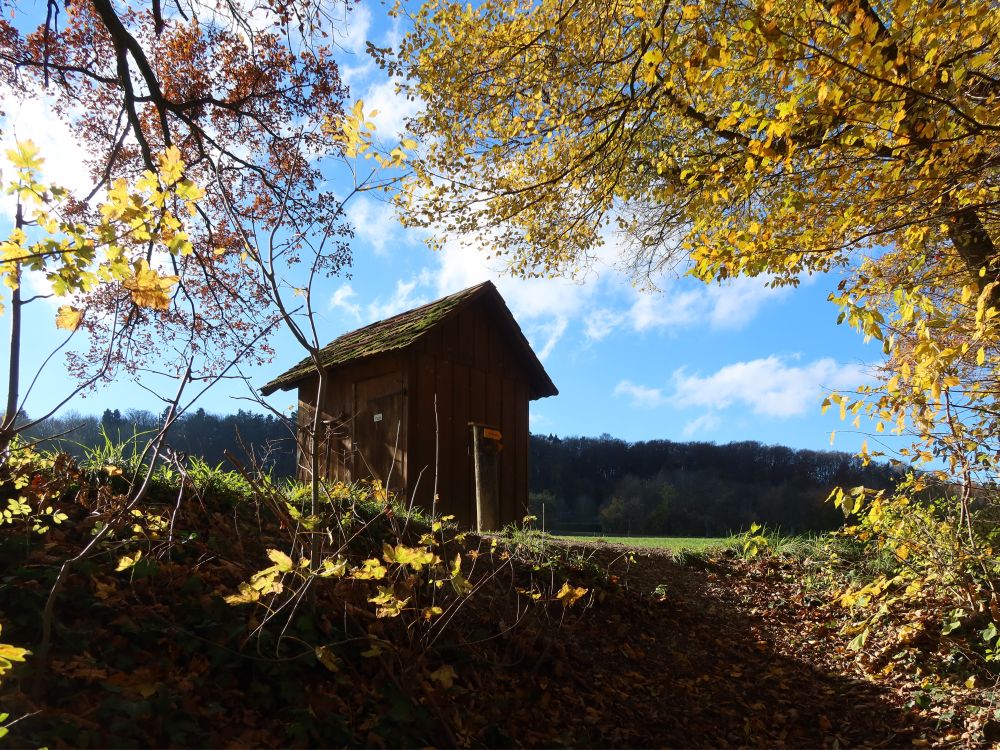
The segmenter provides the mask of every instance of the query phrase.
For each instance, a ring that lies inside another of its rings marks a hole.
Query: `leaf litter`
[[[278,550],[283,531],[247,508],[220,508],[208,501],[184,505],[177,527],[192,530],[168,555],[155,546],[141,557],[134,543],[87,561],[72,573],[59,604],[50,669],[42,695],[31,692],[31,657],[5,680],[0,697],[5,712],[26,718],[10,729],[13,744],[54,747],[197,746],[740,747],[981,747],[995,730],[985,683],[949,685],[915,669],[888,671],[873,649],[849,650],[837,609],[808,597],[792,564],[769,558],[697,557],[684,564],[662,550],[629,551],[607,545],[545,543],[543,552],[512,539],[456,535],[440,549],[453,585],[435,589],[436,602],[409,603],[388,587],[427,574],[433,557],[417,555],[393,534],[389,518],[372,524],[356,559],[402,560],[395,583],[345,575],[346,561],[312,588],[309,599],[278,628],[255,603],[226,604],[260,569],[287,576],[296,562]],[[72,522],[51,530],[42,541],[14,535],[7,526],[0,537],[0,613],[5,639],[30,648],[57,564],[71,555],[92,531],[86,510],[66,503]],[[375,604],[388,601],[396,611],[376,615]]]

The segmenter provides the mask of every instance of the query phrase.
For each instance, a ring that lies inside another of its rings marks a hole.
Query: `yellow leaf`
[[[162,276],[148,266],[147,261],[143,260],[134,265],[134,273],[133,277],[124,281],[123,286],[130,291],[133,301],[140,306],[160,310],[169,310],[170,302],[169,292],[180,278],[176,276]]]
[[[83,316],[83,312],[69,305],[62,305],[58,310],[56,318],[56,327],[71,331],[76,331],[82,320]]]
[[[335,560],[328,558],[322,561],[322,567],[319,573],[319,577],[332,577],[339,578],[344,576],[347,572],[348,562],[346,558]]]
[[[356,569],[352,572],[351,577],[357,580],[380,580],[385,577],[387,570],[381,563],[381,561],[375,558],[364,560],[362,566]]]
[[[664,56],[661,50],[657,48],[652,48],[645,53],[643,57],[643,62],[650,66],[655,67],[664,60]]]
[[[37,146],[30,140],[25,141],[17,141],[15,149],[11,149],[6,151],[7,158],[14,167],[22,169],[28,169],[39,170],[44,162],[44,159],[38,156],[39,150]]]
[[[334,653],[330,647],[324,645],[318,646],[313,650],[318,661],[331,672],[339,672],[339,659]]]
[[[293,569],[294,564],[291,558],[286,554],[276,549],[267,549],[267,555],[270,560],[275,563],[279,571],[289,571]]]
[[[402,544],[398,544],[394,547],[384,543],[383,548],[383,559],[388,563],[394,563],[411,567],[415,571],[419,571],[426,565],[431,565],[440,562],[440,558],[428,550],[406,546]]]
[[[455,670],[449,665],[444,665],[429,674],[430,679],[439,684],[442,688],[447,689],[452,687],[457,676]]]
[[[438,606],[431,606],[433,607],[424,608],[422,612],[423,617],[425,621],[429,621],[435,617],[443,613],[443,609]]]
[[[121,557],[116,568],[116,572],[121,572],[130,568],[137,564],[142,556],[142,551],[138,550],[133,557],[125,556]]]
[[[570,607],[588,592],[588,588],[570,586],[567,580],[556,594],[556,598],[561,601],[564,607]]]
[[[253,603],[259,600],[261,595],[259,591],[248,584],[248,583],[244,582],[239,585],[239,593],[224,597],[224,600],[227,604],[234,605]]]

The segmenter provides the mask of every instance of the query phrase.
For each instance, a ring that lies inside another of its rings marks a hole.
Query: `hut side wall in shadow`
[[[426,335],[411,349],[411,397],[409,469],[410,489],[417,505],[431,510],[436,482],[439,512],[454,515],[463,526],[475,527],[476,517],[470,421],[501,430],[503,449],[500,455],[500,518],[503,525],[520,519],[527,510],[527,438],[528,388],[521,356],[502,333],[506,329],[488,304],[473,304]]]
[[[502,432],[499,472],[500,517],[502,525],[517,521],[528,511],[528,417],[529,389],[523,354],[504,334],[509,326],[486,301],[476,301],[433,329],[404,353],[384,355],[331,370],[322,409],[324,426],[319,443],[320,475],[344,481],[358,480],[380,472],[379,464],[393,465],[391,488],[422,508],[452,515],[465,527],[475,527],[476,517],[470,422],[486,425]],[[308,480],[309,440],[318,381],[315,377],[303,382],[299,390],[300,444],[306,448],[299,458],[299,479]],[[390,400],[394,393],[399,395],[398,406]],[[384,416],[380,423],[372,421],[376,414]],[[374,402],[368,391],[376,389]]]
[[[384,480],[389,477],[391,490],[404,491],[407,478],[408,396],[407,358],[399,355],[385,355],[380,357],[330,370],[321,418],[323,422],[319,442],[320,475],[334,480],[347,481],[369,478],[374,474],[387,475],[386,457],[394,458],[391,475],[378,477]],[[304,450],[299,456],[297,477],[308,481],[313,410],[316,397],[318,379],[314,376],[300,384],[298,416],[300,443]],[[382,416],[378,423],[372,421],[376,414]]]

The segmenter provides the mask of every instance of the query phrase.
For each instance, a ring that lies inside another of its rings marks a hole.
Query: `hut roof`
[[[502,320],[506,322],[513,345],[522,352],[531,381],[533,399],[556,395],[558,392],[493,283],[487,281],[435,301],[341,335],[319,351],[320,362],[328,369],[410,347],[426,334],[475,300],[482,298],[490,300]],[[316,371],[312,358],[307,357],[262,387],[260,392],[266,396],[278,390],[288,390]]]

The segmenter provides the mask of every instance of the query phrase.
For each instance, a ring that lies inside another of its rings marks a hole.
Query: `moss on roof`
[[[492,283],[487,281],[425,305],[344,334],[321,349],[319,355],[324,366],[329,368],[377,355],[407,348],[428,331],[440,323],[454,311],[487,289],[494,289]],[[266,396],[277,390],[286,390],[316,371],[312,358],[307,357],[290,369],[261,388],[261,393]]]

